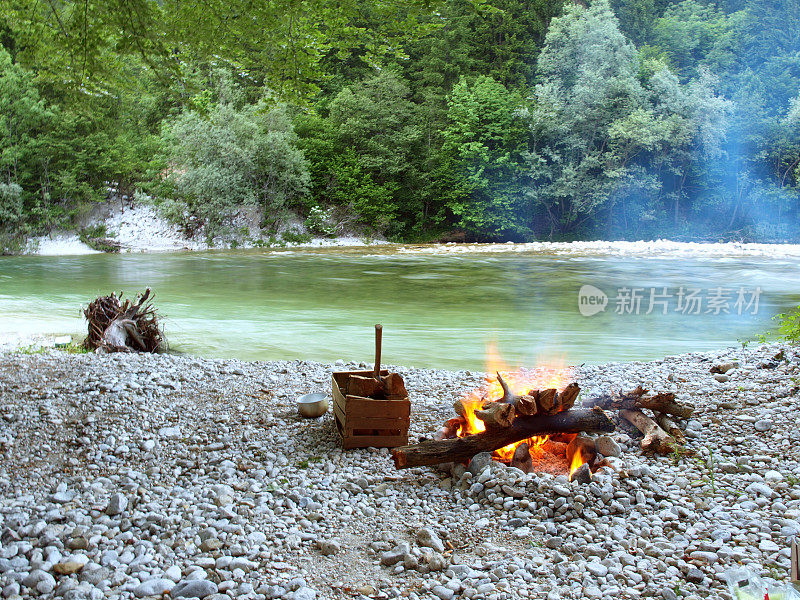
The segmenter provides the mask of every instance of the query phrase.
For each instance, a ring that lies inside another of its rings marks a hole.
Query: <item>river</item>
[[[574,253],[511,251],[432,252],[426,249],[389,246],[350,249],[209,251],[193,253],[7,257],[0,259],[0,328],[5,336],[86,333],[79,309],[95,296],[119,290],[130,294],[151,286],[172,350],[209,357],[236,357],[249,360],[288,359],[373,361],[373,323],[384,324],[384,362],[420,367],[482,369],[488,345],[494,344],[509,365],[531,365],[554,359],[570,364],[654,359],[677,353],[718,349],[773,328],[772,316],[800,304],[800,270],[793,256],[690,255],[622,256],[600,252]],[[584,310],[607,295],[606,308],[588,317],[579,312],[579,290],[585,285],[597,288],[584,303]]]

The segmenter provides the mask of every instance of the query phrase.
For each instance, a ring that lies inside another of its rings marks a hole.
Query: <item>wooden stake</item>
[[[375,379],[380,382],[381,380],[380,372],[381,354],[382,332],[382,324],[375,324],[375,353],[374,376]]]

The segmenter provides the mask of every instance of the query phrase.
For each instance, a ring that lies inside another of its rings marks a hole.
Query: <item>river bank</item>
[[[264,240],[260,231],[261,213],[244,211],[233,221],[231,233],[208,240],[201,230],[191,237],[187,237],[178,226],[165,220],[153,205],[139,203],[124,208],[119,204],[103,205],[104,211],[98,211],[84,219],[84,226],[103,229],[106,236],[119,245],[119,251],[125,253],[155,253],[197,251],[238,248],[245,249],[268,247],[283,248],[353,247],[385,243],[380,239],[365,238],[354,234],[343,235],[336,237],[315,237],[306,231],[302,221],[296,220],[286,224],[284,230],[293,232],[284,238],[280,235]],[[24,254],[51,256],[64,256],[93,254],[101,252],[85,242],[78,231],[55,231],[47,235],[29,239],[23,251]]]
[[[241,249],[270,249],[278,252],[295,249],[353,248],[378,245],[382,252],[405,254],[459,255],[481,253],[494,254],[547,253],[557,255],[593,255],[647,257],[800,257],[800,244],[784,243],[699,242],[685,242],[661,239],[632,241],[597,240],[566,242],[541,241],[524,243],[465,243],[391,244],[373,234],[363,235],[354,231],[334,237],[315,237],[307,231],[302,221],[295,219],[283,227],[291,233],[285,239],[280,235],[265,239],[260,234],[261,213],[242,211],[231,226],[237,233],[217,238],[211,243],[200,233],[188,238],[178,226],[165,220],[153,205],[138,202],[125,208],[122,204],[110,203],[85,218],[82,224],[93,227],[102,226],[123,253],[157,253]],[[23,250],[24,254],[48,256],[72,256],[101,253],[82,241],[78,231],[55,231],[47,235],[30,238]]]
[[[262,599],[382,598],[499,600],[517,598],[729,598],[721,576],[737,563],[778,578],[788,575],[788,537],[800,533],[798,390],[800,355],[795,347],[770,344],[668,357],[657,361],[582,366],[573,372],[586,399],[609,389],[626,389],[640,383],[655,391],[672,391],[697,408],[686,428],[694,458],[653,457],[640,452],[637,440],[620,430],[612,435],[622,451],[615,468],[601,470],[592,485],[580,487],[561,477],[490,467],[480,475],[443,473],[429,467],[396,472],[386,450],[340,450],[331,413],[315,421],[297,417],[294,400],[301,393],[329,389],[330,373],[366,365],[301,361],[251,362],[162,355],[0,354],[0,531],[0,584],[4,597],[143,598],[189,589],[196,597]],[[481,372],[400,368],[412,398],[411,438],[431,434],[451,413],[454,398],[481,385]],[[736,361],[726,380],[709,374],[711,365]]]

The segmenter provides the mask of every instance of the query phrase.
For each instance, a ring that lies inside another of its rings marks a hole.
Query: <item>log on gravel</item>
[[[556,433],[607,432],[614,431],[615,425],[602,409],[575,409],[558,413],[554,415],[517,416],[512,425],[505,428],[491,430],[459,438],[436,441],[431,440],[412,445],[395,448],[392,452],[396,468],[405,468],[434,465],[450,462],[466,461],[481,452],[492,452],[507,445],[532,437]]]
[[[655,420],[662,429],[674,437],[677,442],[681,444],[686,444],[686,439],[684,433],[677,424],[664,413],[655,413]]]
[[[598,406],[607,410],[645,409],[669,414],[683,418],[689,418],[694,412],[693,407],[676,401],[674,393],[659,393],[652,396],[645,396],[648,391],[639,386],[634,390],[612,395],[606,395],[593,399],[589,403],[594,406]]]
[[[678,445],[675,439],[661,428],[654,420],[647,416],[639,410],[633,409],[624,409],[620,411],[620,416],[632,424],[643,434],[643,438],[640,444],[642,449],[646,451],[652,451],[664,455],[673,453],[678,449]]]

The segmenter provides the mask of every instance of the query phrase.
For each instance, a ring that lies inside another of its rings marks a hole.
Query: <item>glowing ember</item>
[[[573,373],[571,367],[566,367],[563,360],[543,360],[534,370],[510,370],[498,354],[496,345],[492,343],[487,347],[487,372],[492,373],[501,372],[512,393],[523,396],[533,390],[543,390],[551,388],[562,390],[572,378]],[[461,399],[465,415],[466,425],[459,429],[457,436],[461,437],[485,431],[485,424],[474,414],[487,401],[497,401],[503,397],[503,389],[496,375],[488,375],[483,387],[469,393]],[[548,440],[548,436],[536,436],[506,446],[495,451],[494,457],[507,462],[511,460],[517,447],[523,443],[528,443],[532,456],[541,453],[541,446]]]

